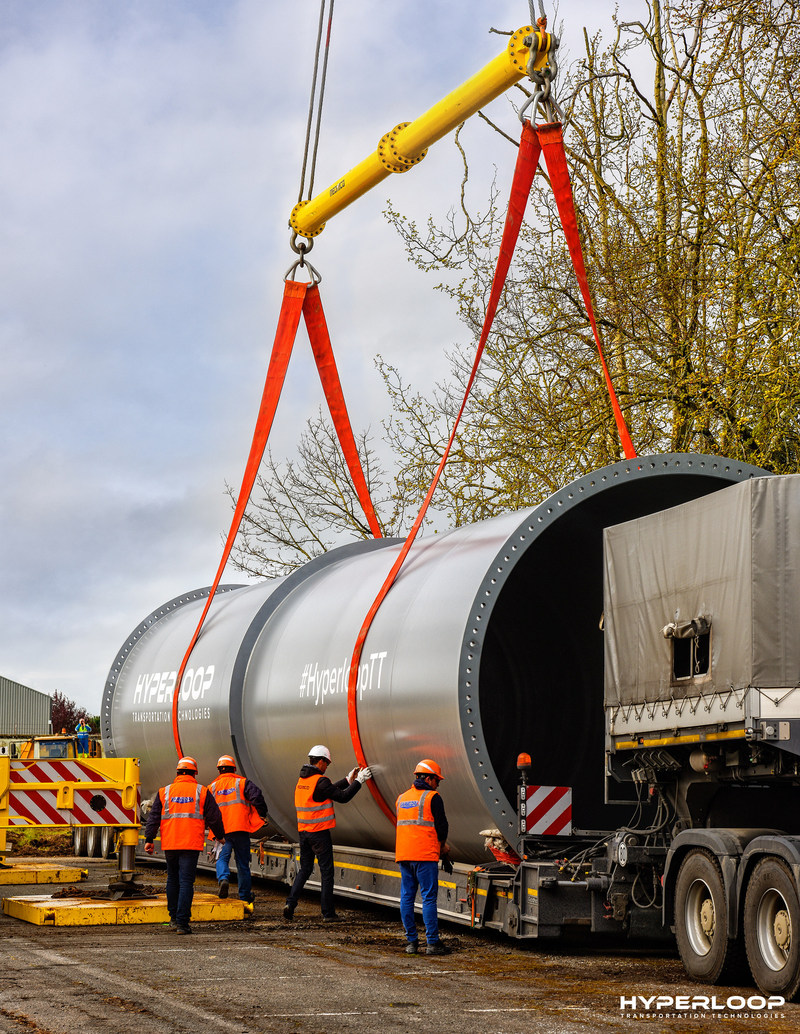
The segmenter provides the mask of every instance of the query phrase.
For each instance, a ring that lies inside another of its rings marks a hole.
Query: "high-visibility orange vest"
[[[417,789],[413,787],[397,798],[396,805],[397,824],[396,829],[396,861],[438,861],[440,857],[440,844],[435,828],[431,806],[431,801],[437,791]]]
[[[314,832],[334,828],[336,824],[333,801],[316,802],[313,798],[313,793],[322,773],[308,777],[301,777],[297,784],[295,792],[295,805],[297,812],[297,818],[298,832]]]
[[[260,817],[252,804],[245,799],[244,794],[245,778],[232,773],[225,773],[210,783],[208,789],[213,795],[220,809],[226,833],[240,831],[253,832],[264,826],[264,820]]]
[[[161,827],[161,850],[203,850],[205,836],[205,823],[203,812],[207,789],[190,776],[178,775],[173,782],[159,791],[162,806]]]

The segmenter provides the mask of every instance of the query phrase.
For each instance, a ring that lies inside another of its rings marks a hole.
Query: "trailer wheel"
[[[736,978],[742,970],[743,956],[741,944],[728,938],[728,911],[721,871],[712,855],[704,850],[695,850],[686,856],[679,870],[675,891],[675,926],[678,949],[687,974],[696,981],[713,984],[726,983]]]
[[[106,859],[113,857],[114,853],[116,828],[108,826],[102,826],[100,829],[100,836],[99,857]]]
[[[73,853],[75,857],[85,857],[87,849],[87,831],[86,827],[77,826],[73,828]]]
[[[780,995],[790,1001],[797,999],[800,994],[800,902],[795,882],[787,865],[779,859],[765,856],[756,866],[747,886],[744,911],[744,932],[748,960],[754,981],[762,993]]]
[[[93,825],[86,828],[86,855],[89,857],[98,857],[100,850],[100,831],[98,826]]]

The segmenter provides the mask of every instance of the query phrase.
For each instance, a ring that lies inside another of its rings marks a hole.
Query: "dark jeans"
[[[335,914],[333,898],[334,880],[334,866],[332,841],[330,829],[316,832],[299,832],[300,856],[300,867],[286,902],[293,910],[297,905],[300,893],[313,871],[315,856],[319,865],[321,882],[321,909],[323,916],[331,916]]]
[[[250,837],[248,832],[241,831],[237,832],[225,832],[225,843],[222,847],[216,863],[216,874],[218,881],[229,880],[231,875],[229,865],[231,854],[235,855],[237,869],[238,891],[238,896],[241,900],[249,901],[252,885],[250,865],[251,858]]]
[[[421,890],[422,914],[425,927],[427,944],[435,944],[439,939],[437,904],[438,890],[438,861],[425,861],[415,862],[403,861],[399,863],[401,871],[401,885],[400,906],[401,918],[408,942],[417,942],[418,936],[414,906],[417,889]]]
[[[166,861],[167,871],[166,894],[168,911],[171,920],[182,926],[189,926],[195,878],[200,850],[166,850],[164,853]]]

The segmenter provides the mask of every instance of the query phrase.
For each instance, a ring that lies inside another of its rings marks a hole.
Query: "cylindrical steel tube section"
[[[749,465],[711,456],[670,454],[623,461],[581,478],[535,507],[418,540],[374,620],[363,650],[357,688],[358,723],[364,750],[384,798],[391,803],[410,785],[414,766],[423,756],[437,759],[446,775],[442,785],[455,856],[466,861],[484,858],[479,830],[493,826],[515,841],[516,757],[523,750],[533,756],[532,783],[573,787],[573,826],[583,829],[608,829],[627,818],[604,803],[602,589],[602,532],[605,527],[666,508],[765,472]],[[214,602],[184,678],[179,707],[182,745],[200,763],[200,779],[210,782],[218,755],[234,750],[244,773],[262,787],[269,804],[273,827],[291,838],[297,837],[293,797],[298,772],[312,743],[326,743],[334,759],[329,774],[336,779],[355,764],[347,708],[347,679],[355,640],[366,614],[401,546],[397,539],[353,543],[316,559],[286,578],[225,589]],[[103,745],[110,754],[140,757],[144,797],[172,776],[176,758],[170,719],[175,673],[198,619],[208,590],[177,598],[146,619],[125,644],[110,673],[102,706]],[[363,789],[351,803],[337,808],[335,839],[340,844],[392,850],[395,831],[367,791]]]

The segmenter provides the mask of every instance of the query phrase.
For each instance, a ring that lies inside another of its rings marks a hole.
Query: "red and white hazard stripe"
[[[525,813],[526,828],[528,833],[544,835],[570,835],[572,814],[572,787],[538,786],[528,785]]]
[[[81,783],[109,783],[105,775],[78,761],[39,761],[35,763],[11,762],[8,802],[8,825],[138,825],[138,808],[123,808],[121,789],[112,789],[108,785],[80,788]],[[73,783],[73,807],[69,809],[58,808],[58,788],[43,788],[42,783]],[[96,807],[90,806],[93,800]]]
[[[93,769],[83,762],[75,760],[38,760],[34,762],[22,761],[11,762],[10,783],[29,782],[38,783],[55,782],[59,783],[68,782],[107,782],[107,777],[103,773]]]

